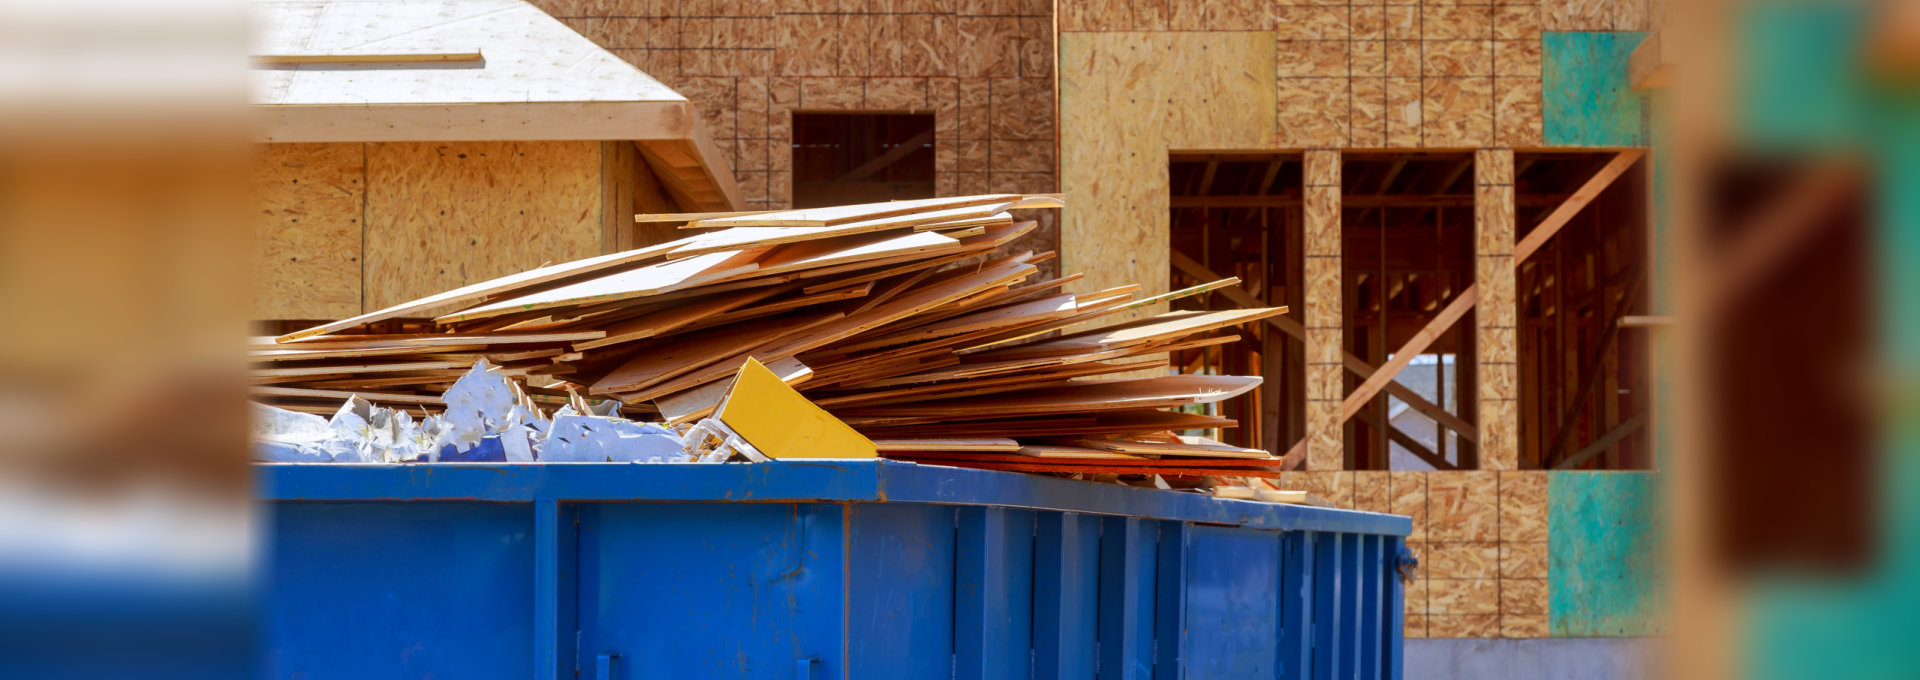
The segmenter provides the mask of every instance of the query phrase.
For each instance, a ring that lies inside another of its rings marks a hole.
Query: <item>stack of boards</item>
[[[1269,453],[1176,433],[1236,426],[1236,421],[1193,412],[1256,388],[1259,377],[1165,374],[1167,352],[1236,341],[1235,327],[1286,311],[1282,308],[1171,312],[1136,320],[1133,310],[1238,283],[1235,278],[1142,299],[1137,285],[1077,295],[1065,291],[1080,275],[1038,281],[1040,267],[1053,253],[1010,252],[1006,246],[1036,227],[1015,214],[1063,205],[1053,195],[981,195],[785,211],[640,218],[681,221],[691,235],[673,242],[534,269],[274,338],[258,338],[252,352],[254,398],[286,408],[331,414],[351,394],[381,405],[431,412],[444,406],[437,395],[481,358],[524,380],[534,402],[560,405],[580,396],[619,399],[627,416],[685,424],[710,414],[747,357],[756,358],[817,404],[874,440],[885,457],[945,465],[1058,474],[1275,477],[1279,460]],[[408,318],[415,333],[390,332]]]

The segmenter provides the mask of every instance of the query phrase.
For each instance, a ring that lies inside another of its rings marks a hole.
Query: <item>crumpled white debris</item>
[[[658,424],[636,422],[618,418],[571,414],[556,416],[542,449],[540,459],[549,462],[687,462],[692,458],[684,449],[681,437],[673,431]]]
[[[576,398],[588,412],[583,414],[572,403],[561,407],[550,420],[518,383],[482,359],[444,393],[445,413],[415,419],[405,411],[379,407],[359,397],[351,398],[329,419],[255,403],[254,408],[255,458],[267,462],[381,463],[437,462],[447,455],[463,461],[550,462],[683,462],[693,460],[676,431],[655,423],[642,423],[620,418],[620,402],[608,399],[593,405]]]

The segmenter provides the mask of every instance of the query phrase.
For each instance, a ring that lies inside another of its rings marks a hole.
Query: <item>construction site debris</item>
[[[265,459],[367,462],[474,460],[533,461],[646,461],[741,458],[880,456],[923,463],[1204,489],[1278,475],[1281,460],[1266,451],[1228,446],[1199,435],[1238,424],[1209,406],[1257,388],[1259,376],[1164,375],[1166,352],[1235,342],[1238,326],[1287,312],[1284,307],[1203,312],[1173,311],[1137,319],[1140,309],[1238,284],[1232,278],[1145,298],[1134,285],[1076,295],[1064,289],[1078,274],[1039,281],[1039,266],[1055,254],[1007,251],[1037,224],[1008,212],[1062,207],[1058,196],[1001,194],[691,218],[682,228],[700,231],[676,241],[531,270],[275,338],[258,339],[253,350],[255,398],[282,409],[335,415],[326,423],[263,409],[262,449]]]

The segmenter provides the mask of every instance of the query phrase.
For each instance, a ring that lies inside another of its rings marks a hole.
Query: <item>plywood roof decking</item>
[[[252,72],[253,99],[262,117],[262,142],[632,140],[675,197],[694,210],[741,210],[745,206],[732,172],[684,97],[523,0],[254,0],[256,33],[252,53],[279,63],[257,63]],[[475,53],[484,55],[478,61],[337,63],[340,55]]]

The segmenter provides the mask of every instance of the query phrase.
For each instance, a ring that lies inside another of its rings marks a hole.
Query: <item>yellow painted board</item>
[[[732,388],[716,412],[716,417],[761,452],[772,458],[877,458],[877,448],[874,443],[808,400],[754,358],[748,358],[736,376]]]

